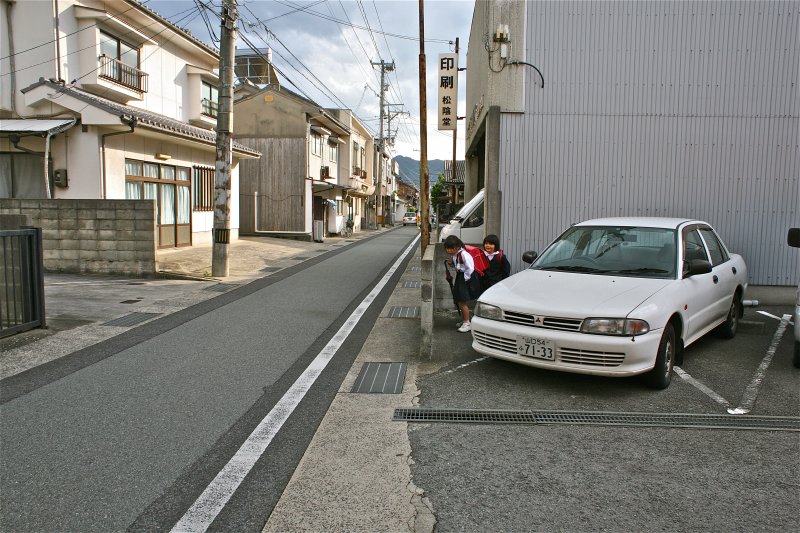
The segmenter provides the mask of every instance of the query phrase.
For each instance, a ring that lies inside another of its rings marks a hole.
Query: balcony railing
[[[214,118],[218,116],[219,103],[208,99],[202,99],[201,103],[202,109],[201,114]]]
[[[101,78],[107,79],[126,87],[141,92],[148,92],[148,74],[132,66],[126,64],[114,58],[104,55],[99,56],[100,68],[99,74]]]

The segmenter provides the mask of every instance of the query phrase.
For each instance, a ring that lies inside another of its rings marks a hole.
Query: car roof
[[[579,226],[631,226],[661,228],[674,229],[689,223],[704,224],[708,223],[698,220],[680,218],[658,217],[611,217],[607,218],[600,218],[583,221],[577,224]]]

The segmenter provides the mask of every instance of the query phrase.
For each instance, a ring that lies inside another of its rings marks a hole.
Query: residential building
[[[271,85],[256,90],[251,86],[244,86],[235,103],[234,137],[242,144],[264,154],[260,160],[242,162],[241,207],[241,232],[317,240],[340,231],[348,218],[352,217],[358,230],[361,226],[363,191],[361,185],[367,185],[371,178],[365,169],[369,162],[369,149],[348,111],[324,109],[314,102],[284,87]]]
[[[466,195],[470,199],[479,189],[486,189],[486,232],[498,234],[515,271],[522,268],[521,255],[525,250],[541,250],[573,222],[603,216],[666,216],[702,219],[714,225],[730,250],[744,255],[752,285],[791,285],[797,283],[798,265],[785,241],[786,230],[800,219],[800,100],[796,81],[800,78],[800,28],[796,3],[776,1],[752,2],[569,2],[489,0],[475,5],[467,54]]]
[[[156,204],[155,244],[162,248],[210,242],[213,224],[217,94],[218,52],[136,0],[55,0],[19,2],[6,0],[0,2],[0,172],[0,198],[37,198],[61,200],[150,200]],[[258,152],[234,143],[231,171],[231,239],[238,237],[238,179],[240,159],[260,157]]]
[[[395,160],[393,164],[396,171],[395,178],[397,185],[396,193],[394,196],[394,223],[401,223],[405,212],[412,211],[418,211],[419,195],[417,188],[412,184],[405,181],[399,177],[399,167]]]

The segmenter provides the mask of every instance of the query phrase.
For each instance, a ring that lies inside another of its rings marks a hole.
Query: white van
[[[460,209],[441,230],[440,235],[440,241],[443,242],[446,237],[450,235],[454,235],[458,237],[465,243],[481,245],[483,241],[485,228],[484,223],[484,190],[481,190]]]

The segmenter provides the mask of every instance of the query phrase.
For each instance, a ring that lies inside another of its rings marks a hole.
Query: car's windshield
[[[531,268],[543,270],[552,270],[596,274],[629,276],[655,278],[674,278],[676,269],[676,231],[672,229],[640,227],[584,226],[573,226],[548,247]]]
[[[454,220],[459,220],[470,214],[475,208],[479,203],[483,201],[483,194],[479,193],[475,196],[460,209],[452,218]]]
[[[414,218],[416,217],[416,213],[414,212],[406,212],[404,216],[404,217],[409,218]]]

